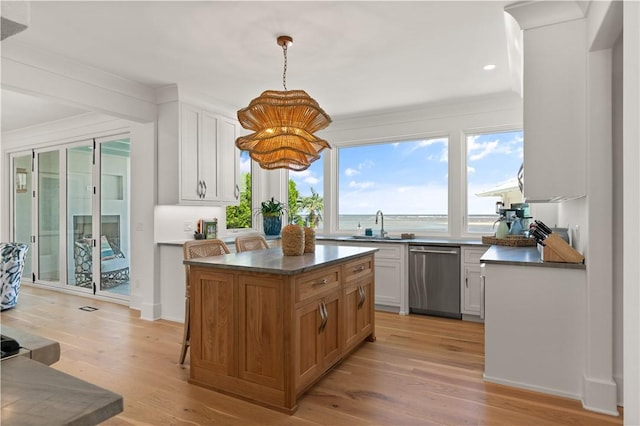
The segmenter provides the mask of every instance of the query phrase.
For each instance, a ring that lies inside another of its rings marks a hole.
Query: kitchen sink
[[[384,236],[386,237],[374,236],[355,235],[353,236],[348,237],[349,239],[360,240],[382,241],[395,240],[400,240],[404,239],[400,237],[396,237]]]

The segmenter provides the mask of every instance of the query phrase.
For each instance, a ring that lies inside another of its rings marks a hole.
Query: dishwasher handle
[[[459,251],[453,250],[449,251],[429,250],[413,249],[409,249],[410,253],[414,253],[435,254],[440,254],[457,255]]]

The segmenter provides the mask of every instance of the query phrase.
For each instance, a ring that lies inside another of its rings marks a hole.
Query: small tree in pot
[[[270,200],[262,202],[261,207],[256,213],[261,213],[263,217],[263,226],[265,235],[279,235],[282,227],[282,217],[286,212],[287,210],[284,204],[276,200],[272,197]]]

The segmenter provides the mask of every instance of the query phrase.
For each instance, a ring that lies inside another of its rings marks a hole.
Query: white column
[[[623,247],[624,253],[624,290],[624,422],[628,425],[640,425],[640,269],[640,227],[638,223],[638,213],[640,209],[640,126],[638,118],[640,114],[640,48],[640,3],[633,1],[625,1],[623,23],[624,28],[623,37],[624,74],[623,89],[623,123],[624,227],[625,231]]]
[[[584,375],[582,400],[584,407],[591,410],[613,415],[617,415],[616,398],[616,385],[613,379],[613,320],[612,221],[612,88],[612,53],[611,48],[588,53],[588,102],[587,185],[587,224],[589,235],[586,250],[587,257],[586,320],[587,329],[586,354],[586,370]]]

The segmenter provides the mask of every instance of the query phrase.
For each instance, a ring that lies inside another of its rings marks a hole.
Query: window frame
[[[467,161],[468,139],[469,136],[514,132],[523,132],[523,148],[524,146],[524,131],[522,125],[503,125],[501,126],[494,126],[466,129],[461,132],[461,143],[463,150],[463,154],[461,159],[462,163],[462,186],[461,190],[462,198],[461,211],[463,219],[460,230],[460,236],[466,238],[480,238],[485,233],[469,232],[468,229],[469,217],[468,194],[468,165]],[[496,219],[498,218],[498,214],[496,214]]]

